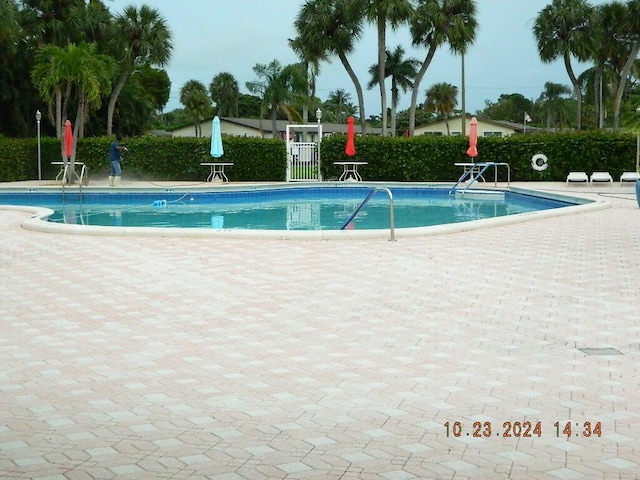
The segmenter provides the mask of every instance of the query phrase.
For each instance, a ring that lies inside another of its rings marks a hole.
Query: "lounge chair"
[[[598,183],[607,182],[612,185],[613,183],[613,179],[609,172],[593,172],[593,173],[590,178],[590,183],[592,186],[594,182]]]
[[[566,180],[566,184],[573,183],[585,183],[585,184],[589,182],[589,178],[586,173],[587,172],[570,172],[567,177]]]
[[[640,178],[640,173],[636,172],[623,172],[621,176],[620,177],[620,185],[622,186],[624,182],[633,183],[637,182]]]

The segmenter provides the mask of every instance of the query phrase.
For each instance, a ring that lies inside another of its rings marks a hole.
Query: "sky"
[[[140,6],[146,4],[158,10],[172,31],[174,50],[169,64],[165,68],[172,83],[170,97],[164,112],[180,108],[179,91],[188,80],[198,80],[208,87],[215,75],[222,72],[234,74],[242,93],[248,93],[246,82],[258,80],[252,69],[257,63],[266,64],[275,59],[284,65],[300,61],[288,46],[288,39],[296,37],[293,22],[304,0],[106,0],[106,4],[112,13],[120,13],[128,5]],[[478,28],[475,42],[465,56],[466,98],[467,111],[471,113],[484,109],[487,101],[497,102],[501,94],[518,93],[534,101],[543,93],[545,81],[571,86],[562,59],[549,64],[541,63],[532,30],[536,16],[552,0],[476,0]],[[370,24],[349,59],[364,89],[366,117],[381,114],[379,89],[365,90],[370,78],[368,68],[377,62],[377,40],[374,26]],[[452,54],[446,46],[438,50],[421,83],[419,101],[424,101],[426,90],[435,83],[446,82],[461,87],[461,58]],[[337,56],[330,64],[323,62],[317,82],[317,96],[324,102],[332,91],[343,89],[351,95],[352,103],[357,106],[356,90]],[[398,44],[405,48],[406,56],[424,60],[427,50],[412,48],[407,26],[387,33],[387,48],[393,51]],[[401,95],[399,110],[410,106],[411,91]],[[575,63],[574,67],[578,75],[589,66]],[[604,4],[605,0],[591,0],[592,5]]]

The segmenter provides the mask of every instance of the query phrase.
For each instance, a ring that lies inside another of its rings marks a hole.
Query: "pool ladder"
[[[85,164],[82,164],[80,175],[78,175],[75,171],[72,173],[78,180],[79,192],[82,193],[82,187],[86,178],[88,181],[88,172]],[[64,196],[65,190],[65,185],[67,177],[68,170],[70,166],[70,163],[67,163],[64,168],[62,175],[62,191]]]
[[[463,195],[479,178],[485,178],[481,176],[489,167],[493,165],[492,163],[486,163],[478,172],[477,167],[473,167],[463,173],[462,175],[449,193],[457,193],[457,188],[462,182],[466,181],[467,177],[470,177],[471,181],[462,191]]]
[[[476,181],[480,178],[484,181],[483,173],[493,166],[495,170],[494,186],[497,186],[497,170],[498,166],[507,166],[507,183],[510,184],[511,176],[510,167],[508,163],[488,162],[479,162],[471,168],[463,173],[454,186],[449,192],[450,195],[458,192],[458,186],[469,178],[471,180],[460,193],[465,194]]]
[[[394,207],[393,194],[389,188],[381,187],[373,187],[371,191],[360,205],[359,205],[342,226],[340,230],[345,230],[347,227],[355,218],[362,209],[374,195],[378,191],[385,191],[389,198],[389,205],[390,241],[395,241],[394,224]]]

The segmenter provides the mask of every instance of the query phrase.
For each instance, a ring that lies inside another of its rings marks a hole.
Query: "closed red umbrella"
[[[478,134],[477,130],[478,126],[478,122],[475,116],[470,120],[469,143],[469,147],[466,154],[474,159],[478,154],[477,146]]]
[[[71,158],[73,151],[73,135],[71,122],[68,120],[66,120],[64,128],[64,140],[65,154],[65,158]]]
[[[354,139],[355,135],[354,126],[354,119],[351,115],[347,120],[347,142],[345,150],[346,155],[353,157],[356,153]]]

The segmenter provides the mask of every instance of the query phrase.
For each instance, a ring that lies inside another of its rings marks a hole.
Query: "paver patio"
[[[610,209],[451,234],[397,240],[311,241],[239,240],[208,238],[97,237],[30,232],[19,227],[25,213],[0,209],[0,418],[0,478],[67,479],[414,479],[640,479],[640,210],[630,187],[584,187],[544,184],[544,188],[575,192],[610,201]],[[580,348],[613,348],[621,354],[585,354]],[[592,436],[585,436],[585,422],[591,422]],[[528,437],[518,427],[533,424]],[[571,421],[571,438],[562,432]],[[504,436],[509,421],[512,437]]]

